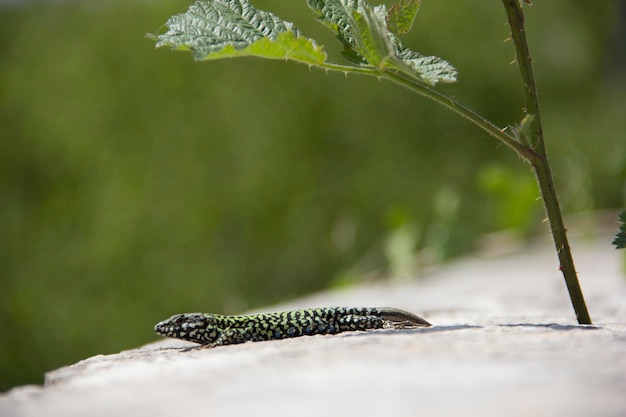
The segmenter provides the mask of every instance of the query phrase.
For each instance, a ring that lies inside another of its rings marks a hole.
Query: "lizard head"
[[[154,330],[157,334],[168,337],[180,339],[202,344],[211,344],[218,338],[218,330],[216,326],[216,321],[214,315],[202,313],[185,313],[183,314],[178,314],[156,324]]]

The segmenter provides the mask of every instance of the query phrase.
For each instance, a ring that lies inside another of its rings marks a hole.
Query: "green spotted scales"
[[[430,323],[418,316],[405,311],[393,308],[363,308],[329,307],[325,308],[304,309],[281,312],[231,316],[203,313],[191,313],[177,314],[157,324],[154,330],[159,335],[186,340],[204,345],[215,346],[243,343],[249,341],[262,341],[312,335],[335,334],[348,331],[360,331],[384,328],[429,327]]]

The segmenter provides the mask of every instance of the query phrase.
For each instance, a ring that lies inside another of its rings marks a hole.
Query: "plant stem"
[[[390,72],[384,72],[385,78],[404,86],[415,92],[432,100],[440,104],[468,120],[493,137],[501,141],[517,152],[519,156],[529,161],[535,157],[534,152],[529,148],[516,140],[516,138],[506,133],[505,129],[500,128],[462,104],[445,95],[434,90],[420,82],[408,77],[402,73]]]
[[[506,144],[513,149],[523,158],[529,161],[537,157],[530,148],[517,141],[516,138],[506,133],[505,129],[500,128],[467,107],[451,98],[430,88],[426,85],[403,73],[392,71],[382,71],[375,67],[360,67],[339,65],[326,62],[319,66],[326,70],[348,73],[356,73],[386,78],[436,102],[468,120],[490,135]]]
[[[531,59],[526,38],[524,23],[525,20],[520,0],[502,0],[507,14],[516,51],[518,64],[524,87],[526,106],[526,111],[534,116],[531,126],[531,140],[535,157],[529,160],[537,177],[560,264],[559,268],[563,274],[573,307],[579,324],[592,324],[591,320],[578,279],[564,225],[544,142],[543,132],[540,114],[537,90],[534,78]]]

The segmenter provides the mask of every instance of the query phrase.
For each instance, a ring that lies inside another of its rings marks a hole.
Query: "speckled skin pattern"
[[[262,341],[312,335],[334,334],[347,331],[359,331],[383,328],[427,327],[432,325],[425,320],[409,312],[392,308],[359,308],[331,307],[288,311],[284,312],[231,316],[203,313],[193,313],[177,314],[157,324],[154,329],[156,333],[163,336],[181,339],[205,345],[214,346],[243,343],[249,341]]]

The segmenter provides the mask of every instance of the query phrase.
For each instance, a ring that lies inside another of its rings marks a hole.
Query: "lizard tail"
[[[385,307],[380,308],[376,308],[377,314],[381,319],[389,321],[393,323],[398,323],[410,327],[432,327],[431,323],[420,317],[412,313],[400,309]]]

